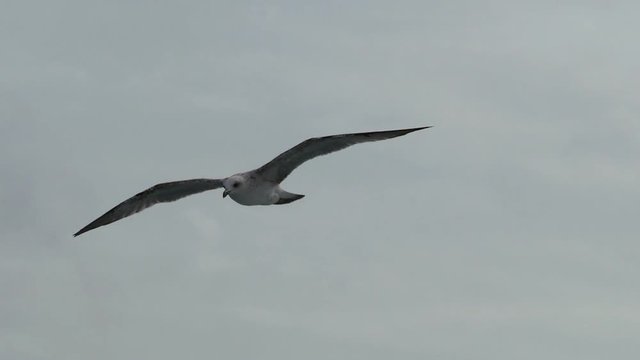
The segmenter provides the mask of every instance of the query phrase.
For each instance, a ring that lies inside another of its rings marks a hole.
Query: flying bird
[[[226,178],[218,179],[202,178],[170,182],[158,184],[133,196],[119,204],[74,234],[74,237],[86,232],[122,219],[141,211],[158,203],[171,202],[198,193],[224,187],[223,198],[228,196],[236,202],[243,205],[266,205],[287,204],[303,198],[305,195],[291,193],[281,189],[280,184],[292,171],[305,162],[316,157],[338,151],[355,144],[389,139],[405,135],[409,133],[432,127],[425,126],[415,128],[384,131],[343,134],[311,138],[304,141],[279,155],[269,162],[259,168],[249,171],[235,174]]]

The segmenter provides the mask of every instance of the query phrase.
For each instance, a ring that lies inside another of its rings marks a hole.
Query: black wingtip
[[[81,229],[74,234],[73,235],[74,238],[82,234],[95,228],[95,227],[92,226],[93,224],[94,223],[90,224]]]
[[[397,131],[403,131],[406,133],[404,134],[410,133],[412,132],[421,130],[433,127],[434,126],[424,126],[420,127],[410,128],[399,130]]]
[[[433,127],[434,126],[425,126],[421,127],[411,128],[400,130],[397,131],[402,132],[401,135],[409,134],[410,133],[421,130]]]

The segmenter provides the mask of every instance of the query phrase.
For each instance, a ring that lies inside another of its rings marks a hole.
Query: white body
[[[256,177],[246,173],[240,173],[232,176],[223,180],[224,188],[230,191],[227,192],[228,196],[236,202],[243,205],[272,205],[278,202],[282,191],[279,185],[273,183],[262,181],[257,181]],[[233,184],[237,184],[236,188]]]

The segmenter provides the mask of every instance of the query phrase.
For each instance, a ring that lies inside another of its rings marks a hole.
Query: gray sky
[[[640,93],[639,3],[631,1],[489,1],[217,2],[3,1],[0,21],[0,358],[9,360],[66,359],[636,359],[640,356],[640,248],[638,244]],[[284,184],[287,190],[308,196],[288,206],[242,207],[214,191],[155,208],[74,239],[71,234],[122,200],[158,182],[198,177],[219,177],[254,168],[308,137],[346,132],[391,129],[435,124],[434,128],[385,142],[361,145],[302,165]]]

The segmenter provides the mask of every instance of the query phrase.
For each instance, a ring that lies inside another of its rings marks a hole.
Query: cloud
[[[225,4],[197,1],[176,5],[159,3],[65,2],[9,3],[0,16],[4,55],[0,75],[0,324],[0,359],[202,358],[350,358],[389,359],[459,358],[463,359],[528,358],[636,359],[637,318],[637,165],[638,56],[635,3],[564,2],[508,3],[502,1],[326,3],[283,2]],[[206,176],[219,177],[254,168],[306,138],[350,131],[385,129],[435,124],[428,132],[387,142],[364,145],[305,164],[286,180],[285,188],[307,195],[303,201],[283,207],[242,207],[211,192],[153,208],[79,239],[70,237],[79,227],[127,197],[157,182]]]

